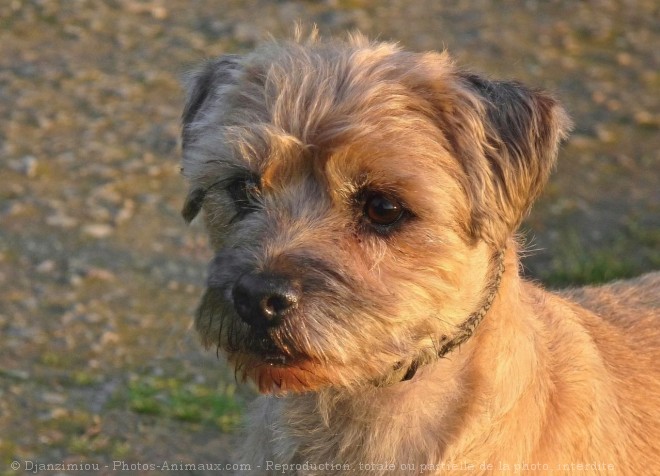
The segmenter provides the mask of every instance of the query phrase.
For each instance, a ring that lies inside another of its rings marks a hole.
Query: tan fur
[[[495,82],[457,68],[446,53],[408,53],[389,43],[372,43],[356,35],[345,42],[305,39],[264,45],[250,55],[225,57],[209,62],[191,76],[184,118],[184,173],[192,185],[183,215],[190,221],[202,209],[216,255],[209,268],[209,283],[195,322],[205,345],[223,349],[241,377],[253,379],[263,394],[253,405],[243,450],[236,462],[251,464],[252,474],[549,474],[650,474],[656,469],[660,437],[659,308],[660,272],[633,281],[552,294],[521,278],[514,232],[546,181],[571,122],[559,104],[549,95],[512,82]],[[282,275],[303,295],[280,325],[257,331],[236,313],[236,282],[254,273],[258,276]],[[438,359],[439,342],[456,334],[465,320],[483,305],[500,250],[505,250],[505,271],[492,307],[468,341]],[[367,217],[365,201],[373,192],[393,197],[408,211],[394,226],[380,229]],[[403,373],[417,362],[420,366],[412,379],[400,381]]]

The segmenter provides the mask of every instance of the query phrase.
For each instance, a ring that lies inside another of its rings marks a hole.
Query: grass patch
[[[8,466],[15,458],[18,449],[16,444],[8,439],[0,439],[0,464]],[[5,473],[0,473],[1,474],[7,474]]]
[[[595,248],[585,245],[575,233],[569,232],[562,241],[561,252],[553,259],[548,271],[542,274],[542,279],[552,287],[564,287],[568,285],[576,285],[597,284],[619,279],[629,278],[660,266],[660,235],[657,231],[633,227],[629,227],[625,234],[618,239],[610,246]],[[637,260],[630,259],[637,256]]]
[[[638,274],[635,267],[631,264],[621,260],[621,258],[610,250],[599,249],[586,254],[574,253],[572,260],[569,256],[565,256],[561,265],[556,267],[561,269],[558,269],[543,279],[553,286],[582,285],[603,283],[617,279],[629,278]]]
[[[214,424],[224,431],[231,431],[240,420],[241,412],[241,406],[235,395],[235,386],[231,384],[223,385],[213,388],[199,384],[186,383],[173,378],[147,377],[142,376],[133,378],[129,383],[127,389],[128,406],[132,411],[142,414],[162,416],[182,421],[209,424]]]
[[[72,379],[73,383],[78,386],[88,386],[92,385],[98,381],[98,377],[95,373],[89,372],[82,370],[73,372]]]
[[[40,359],[42,364],[49,367],[58,368],[68,368],[72,365],[72,361],[71,356],[61,352],[47,351],[42,354]]]

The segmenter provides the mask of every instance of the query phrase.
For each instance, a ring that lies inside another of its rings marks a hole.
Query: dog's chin
[[[283,354],[260,354],[236,352],[228,354],[229,360],[244,379],[251,379],[257,386],[260,393],[264,394],[283,395],[289,393],[302,393],[314,391],[330,386],[333,381],[332,368],[328,366],[303,357],[288,357]]]

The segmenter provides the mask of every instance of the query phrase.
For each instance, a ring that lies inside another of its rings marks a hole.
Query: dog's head
[[[209,269],[208,285],[195,322],[205,344],[221,347],[243,375],[254,379],[262,392],[310,390],[330,385],[347,386],[377,380],[387,372],[435,349],[438,337],[450,334],[481,301],[490,257],[503,248],[545,183],[570,123],[563,110],[551,96],[513,82],[496,82],[457,69],[445,53],[410,54],[388,43],[371,43],[359,36],[346,42],[310,40],[268,44],[246,56],[226,56],[207,63],[190,78],[183,120],[183,172],[192,186],[182,213],[189,222],[202,210],[215,254]]]

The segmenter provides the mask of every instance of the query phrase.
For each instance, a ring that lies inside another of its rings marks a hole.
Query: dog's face
[[[224,57],[209,63],[191,78],[184,118],[183,170],[192,187],[182,214],[189,222],[202,209],[215,253],[209,268],[208,285],[195,322],[205,345],[219,345],[242,374],[255,380],[261,392],[306,391],[330,385],[348,387],[377,380],[392,370],[434,350],[439,338],[450,334],[480,302],[489,256],[502,249],[545,181],[555,159],[558,142],[569,125],[561,108],[548,96],[513,83],[495,83],[457,70],[445,54],[410,54],[388,44],[371,44],[359,37],[349,42],[319,42],[270,44],[245,57]]]

